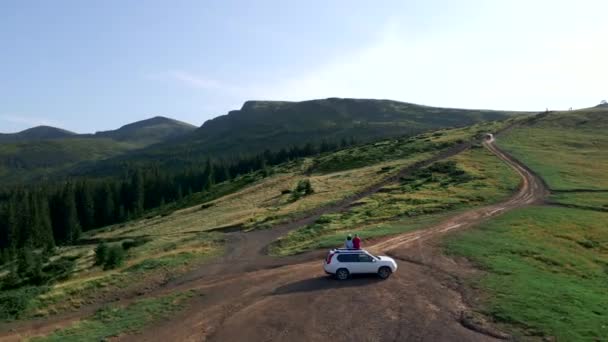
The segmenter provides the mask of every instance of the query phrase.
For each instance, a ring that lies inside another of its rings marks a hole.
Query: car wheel
[[[348,279],[349,275],[349,271],[347,269],[343,268],[339,269],[338,269],[335,274],[337,279],[340,280],[344,280]]]
[[[381,279],[385,279],[389,278],[392,273],[391,269],[388,267],[381,267],[378,271],[378,275]]]

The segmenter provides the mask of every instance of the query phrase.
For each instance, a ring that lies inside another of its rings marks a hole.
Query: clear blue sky
[[[2,0],[0,4],[0,132],[11,132],[42,124],[53,125],[83,133],[116,128],[124,124],[156,115],[163,115],[199,125],[208,119],[238,108],[248,99],[283,100],[301,100],[336,96],[345,97],[385,98],[438,106],[526,110],[538,110],[593,106],[608,96],[608,2],[604,1],[369,1],[132,1],[125,0],[70,1]]]

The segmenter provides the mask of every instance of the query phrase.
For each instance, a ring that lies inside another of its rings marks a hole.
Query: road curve
[[[317,251],[291,258],[271,258],[260,254],[261,247],[279,236],[306,223],[327,210],[316,212],[296,222],[263,232],[229,234],[233,242],[230,263],[220,262],[177,279],[146,296],[158,296],[177,291],[192,290],[202,295],[193,297],[185,310],[137,335],[120,336],[115,340],[160,341],[319,341],[329,339],[339,341],[487,341],[495,338],[466,328],[460,323],[462,312],[467,310],[466,299],[459,288],[458,277],[469,270],[442,255],[440,250],[434,246],[433,239],[452,230],[466,228],[515,208],[543,201],[548,192],[543,182],[523,165],[499,149],[492,140],[484,142],[484,146],[503,160],[522,177],[521,186],[517,193],[504,202],[464,212],[426,229],[400,235],[379,242],[368,249],[393,255],[398,261],[400,270],[387,281],[379,281],[376,277],[352,279],[346,282],[334,281],[323,274]],[[461,152],[466,146],[436,157],[422,165]],[[373,185],[359,196],[369,195],[388,183]],[[345,210],[350,202],[346,200],[330,210]],[[14,335],[0,335],[0,339],[18,336],[16,330]],[[125,299],[125,304],[133,299]]]
[[[522,164],[502,150],[497,147],[494,139],[483,142],[485,147],[505,162],[521,176],[521,183],[518,192],[506,201],[496,204],[476,209],[471,210],[451,218],[431,228],[402,235],[386,240],[371,247],[370,249],[376,252],[388,252],[392,250],[400,248],[407,244],[420,240],[424,240],[455,229],[462,229],[479,223],[487,219],[519,207],[527,205],[542,203],[549,193],[548,189],[543,180]]]
[[[472,270],[442,255],[440,249],[435,247],[433,239],[452,230],[465,228],[519,207],[542,202],[548,192],[542,180],[524,166],[497,147],[493,141],[485,141],[484,146],[512,167],[522,178],[519,190],[509,199],[501,203],[471,210],[452,217],[430,228],[397,236],[378,243],[369,249],[379,252],[387,252],[397,258],[400,270],[387,281],[381,281],[374,277],[353,279],[346,282],[334,281],[323,274],[320,261],[304,262],[232,276],[183,288],[196,289],[205,295],[194,300],[189,308],[172,319],[136,336],[124,336],[121,340],[165,341],[170,340],[195,341],[462,341],[491,341],[501,334],[485,328],[475,331],[462,325],[461,316],[468,308],[457,278]]]

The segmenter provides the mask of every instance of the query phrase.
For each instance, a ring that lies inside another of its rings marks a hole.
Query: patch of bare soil
[[[528,169],[497,148],[491,141],[484,145],[517,171],[522,177],[521,189],[505,202],[476,209],[454,216],[432,227],[386,239],[367,249],[392,255],[397,259],[399,269],[390,279],[382,281],[375,277],[357,277],[341,283],[323,274],[321,251],[285,258],[275,258],[265,255],[265,247],[277,238],[293,230],[311,223],[323,214],[347,209],[352,203],[371,194],[415,169],[460,152],[467,148],[468,144],[460,145],[441,155],[403,170],[398,174],[330,207],[321,208],[298,220],[278,226],[274,229],[244,233],[237,232],[227,233],[229,240],[227,256],[219,261],[208,264],[193,272],[173,280],[151,292],[148,296],[157,296],[180,290],[193,290],[205,295],[193,297],[187,308],[166,321],[156,323],[141,334],[120,336],[117,340],[156,341],[393,341],[487,341],[508,337],[483,319],[471,313],[467,304],[469,296],[459,280],[474,271],[466,262],[446,258],[434,244],[435,239],[450,231],[466,228],[515,208],[543,201],[547,193],[544,183]],[[27,323],[20,329],[29,330]],[[0,337],[16,336],[9,333]]]

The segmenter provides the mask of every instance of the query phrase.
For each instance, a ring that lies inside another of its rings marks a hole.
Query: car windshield
[[[380,259],[379,257],[372,254],[368,252],[369,253],[365,253],[374,259],[378,260]]]

